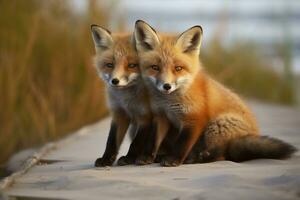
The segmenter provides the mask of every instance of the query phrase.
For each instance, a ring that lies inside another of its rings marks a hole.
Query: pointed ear
[[[91,25],[91,30],[94,43],[96,50],[96,51],[103,50],[107,49],[111,47],[113,43],[113,40],[110,32],[107,30],[97,25]]]
[[[135,36],[136,47],[138,51],[147,51],[155,49],[159,44],[160,43],[159,40],[158,36],[153,28],[145,22],[141,20],[137,20],[135,24],[134,38]]]
[[[200,49],[202,38],[203,33],[202,28],[201,26],[195,26],[191,28],[182,33],[178,38],[176,42],[176,47],[182,50],[182,52],[187,53],[193,52],[198,54],[200,53]]]

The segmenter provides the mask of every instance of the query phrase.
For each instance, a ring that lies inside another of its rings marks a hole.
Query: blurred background
[[[11,155],[23,149],[30,148],[37,148],[44,143],[58,139],[86,124],[93,123],[108,114],[105,104],[105,91],[101,82],[96,75],[92,62],[94,50],[90,32],[90,24],[97,24],[106,27],[112,31],[132,31],[136,20],[141,19],[146,21],[159,31],[170,32],[182,32],[188,28],[197,24],[202,26],[204,30],[203,44],[200,57],[207,71],[214,77],[246,98],[297,107],[299,102],[300,49],[300,0],[242,0],[238,1],[230,0],[212,0],[208,1],[198,0],[123,0],[67,0],[63,1],[53,0],[12,0],[8,1],[0,0],[0,153],[0,177],[6,175],[5,164]]]

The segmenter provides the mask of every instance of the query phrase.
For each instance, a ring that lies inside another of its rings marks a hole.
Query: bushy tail
[[[225,154],[226,160],[230,160],[236,162],[240,162],[255,159],[265,158],[270,159],[282,159],[289,158],[297,149],[293,146],[285,142],[278,139],[265,136],[246,136],[244,137],[235,139],[230,142],[227,147]]]

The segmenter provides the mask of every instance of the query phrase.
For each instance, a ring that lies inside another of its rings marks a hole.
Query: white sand
[[[279,160],[263,159],[250,161],[242,163],[236,163],[228,161],[222,161],[205,164],[182,165],[178,167],[168,168],[161,167],[157,164],[145,166],[115,166],[107,168],[93,168],[93,161],[103,153],[108,132],[110,119],[107,118],[99,123],[84,128],[65,140],[59,142],[56,149],[49,152],[43,159],[47,160],[62,161],[50,164],[36,165],[26,173],[17,179],[14,185],[4,190],[5,195],[18,196],[43,197],[53,199],[145,199],[153,200],[158,199],[236,199],[240,200],[249,199],[263,199],[267,200],[284,199],[300,199],[300,153],[298,152],[289,160]],[[289,108],[273,106],[257,103],[251,103],[260,123],[262,134],[279,138],[291,143],[300,149],[300,112]],[[121,149],[120,155],[124,155],[128,147],[128,139]]]

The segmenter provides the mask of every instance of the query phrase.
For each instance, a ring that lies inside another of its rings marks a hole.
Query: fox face
[[[95,63],[98,74],[104,81],[108,86],[115,88],[126,88],[136,84],[140,73],[138,65],[138,60],[136,51],[132,42],[132,37],[128,34],[116,34],[112,35],[109,31],[101,27],[96,25],[91,26],[92,35],[96,51]]]
[[[175,91],[183,91],[189,86],[200,69],[199,57],[202,35],[202,28],[199,26],[195,26],[189,29],[178,36],[166,35],[158,35],[152,27],[146,23],[138,19],[135,26],[134,37],[135,35],[136,46],[140,60],[140,65],[143,78],[158,90],[165,94],[169,94]]]

